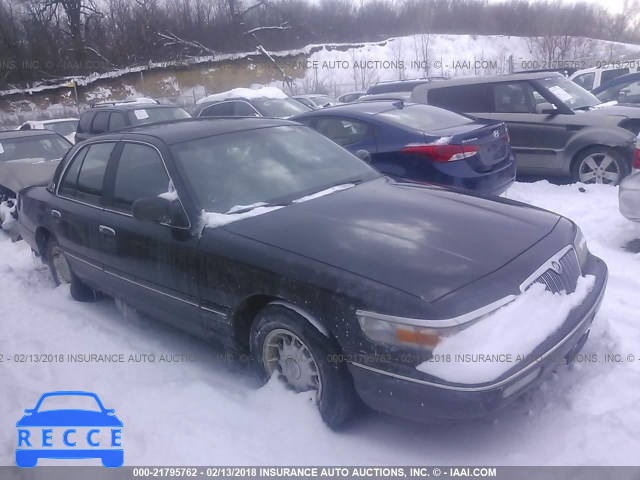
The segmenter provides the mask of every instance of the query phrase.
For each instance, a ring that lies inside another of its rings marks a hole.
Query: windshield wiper
[[[248,212],[258,208],[282,207],[290,205],[291,202],[275,202],[273,203],[262,202],[251,205],[245,206],[239,206],[233,207],[225,213],[228,214],[239,214]]]

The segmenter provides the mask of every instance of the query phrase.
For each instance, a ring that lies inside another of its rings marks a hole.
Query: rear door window
[[[316,130],[340,145],[345,146],[361,142],[372,135],[372,127],[366,123],[358,121],[333,117],[318,118],[315,125]]]
[[[435,88],[428,91],[428,104],[459,112],[471,113],[480,112],[492,112],[494,109],[494,103],[493,90],[490,84],[479,84],[477,85],[464,85],[440,88]]]
[[[245,102],[238,101],[233,103],[235,104],[234,114],[237,116],[255,117],[259,116],[256,110],[249,104]]]
[[[110,116],[109,120],[108,131],[112,131],[121,129],[126,127],[124,116],[119,112],[112,112]]]
[[[100,134],[108,131],[109,117],[109,112],[98,112],[94,118],[91,129],[93,134]]]
[[[73,159],[73,163],[69,166],[61,183],[61,193],[65,195],[90,204],[100,205],[102,201],[103,186],[106,169],[115,145],[114,141],[89,145]]]

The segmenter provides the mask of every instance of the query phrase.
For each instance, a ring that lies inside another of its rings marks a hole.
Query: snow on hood
[[[225,213],[219,213],[202,211],[202,221],[204,226],[213,228],[221,226],[240,220],[252,217],[273,211],[284,207],[283,205],[271,206],[263,201],[249,205],[242,205],[234,206]],[[332,187],[295,200],[291,203],[300,203],[315,199],[335,192],[349,188],[355,185],[350,183]],[[249,210],[239,213],[235,213],[242,210]],[[167,194],[161,194],[165,199]]]
[[[204,211],[202,213],[202,221],[205,227],[215,228],[234,222],[266,213],[282,208],[284,206],[259,206],[267,204],[261,203],[248,206],[238,206],[234,207],[225,213],[208,212]],[[233,213],[246,208],[251,208],[251,210],[240,213]]]
[[[255,89],[247,88],[237,88],[224,92],[207,96],[197,101],[196,104],[200,104],[221,101],[231,98],[244,98],[249,99],[260,98],[283,99],[289,98],[283,91],[276,87],[264,87]]]
[[[426,361],[418,365],[415,369],[449,382],[468,384],[479,384],[495,380],[528,356],[542,343],[562,326],[571,310],[583,302],[595,284],[595,276],[579,277],[575,293],[569,294],[554,294],[546,290],[542,284],[534,284],[514,301],[502,307],[486,318],[450,337],[446,338],[433,349],[434,358],[450,355],[449,360],[445,362]]]

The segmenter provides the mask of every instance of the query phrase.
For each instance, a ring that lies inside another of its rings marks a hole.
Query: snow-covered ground
[[[47,272],[35,262],[24,242],[13,244],[5,237],[0,238],[0,274],[4,280],[3,313],[0,319],[0,419],[0,464],[13,465],[17,434],[15,424],[26,408],[32,408],[42,392],[57,390],[85,390],[97,393],[107,408],[114,408],[124,425],[122,438],[126,465],[224,464],[229,465],[254,464],[382,464],[599,465],[637,464],[640,438],[640,256],[622,248],[630,241],[640,237],[640,226],[628,222],[617,211],[617,188],[605,186],[560,186],[541,182],[516,184],[506,196],[560,212],[580,223],[592,251],[606,261],[610,269],[609,287],[580,360],[570,367],[561,367],[555,377],[499,414],[481,420],[450,425],[421,425],[370,412],[344,433],[336,434],[323,425],[307,394],[293,394],[272,383],[258,390],[251,374],[239,364],[226,362],[220,350],[166,326],[131,315],[123,316],[110,300],[88,305],[72,301],[67,287],[53,288]],[[14,354],[122,354],[124,363],[18,363]],[[174,363],[160,362],[160,355],[184,355],[192,357]],[[605,354],[621,354],[622,363],[604,362]],[[154,361],[137,361],[144,355],[154,354]],[[61,464],[58,460],[41,460],[39,464]],[[627,362],[628,355],[635,355],[635,361]]]

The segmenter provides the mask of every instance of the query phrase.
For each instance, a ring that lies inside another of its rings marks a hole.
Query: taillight
[[[401,150],[402,153],[419,156],[426,157],[431,160],[437,162],[448,162],[462,160],[470,157],[476,154],[479,150],[479,146],[465,145],[447,145],[428,144],[424,145],[408,145]]]

